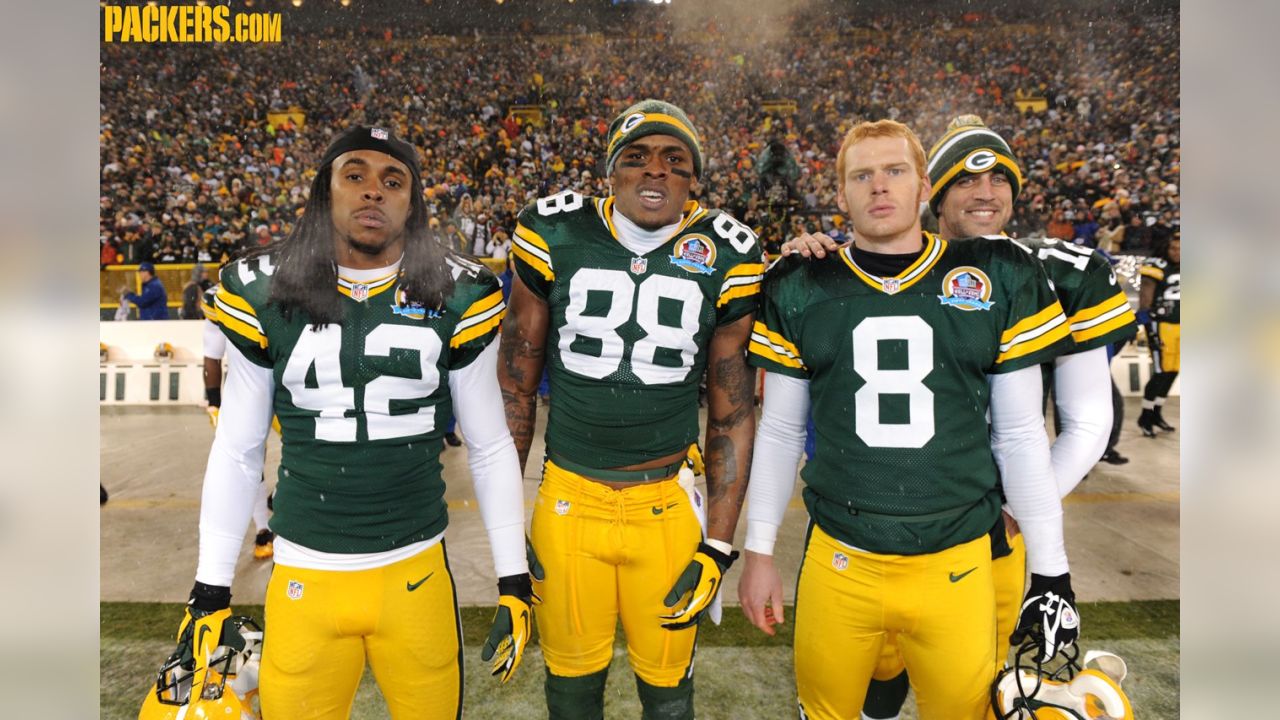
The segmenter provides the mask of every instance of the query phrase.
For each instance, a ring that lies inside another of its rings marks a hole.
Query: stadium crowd
[[[287,236],[305,202],[308,172],[333,134],[352,123],[385,123],[424,152],[424,184],[440,238],[476,255],[503,257],[516,212],[531,199],[567,188],[598,195],[608,192],[601,174],[606,124],[620,109],[642,97],[662,97],[685,107],[704,135],[706,166],[700,195],[705,205],[725,207],[758,230],[770,251],[802,226],[841,234],[842,221],[834,207],[833,159],[844,129],[857,120],[887,117],[904,121],[929,142],[959,113],[977,113],[1010,141],[1028,176],[1010,231],[1018,235],[1047,234],[1114,251],[1144,254],[1179,228],[1179,99],[1178,14],[1173,10],[1133,16],[1109,11],[1063,17],[1061,9],[1024,17],[996,17],[945,9],[854,17],[813,9],[792,14],[786,22],[737,27],[727,18],[684,23],[658,12],[615,32],[525,22],[523,30],[443,35],[426,20],[388,25],[343,23],[335,17],[289,26],[290,42],[263,46],[104,45],[101,54],[101,137],[100,264],[218,262],[238,250]],[[511,105],[541,105],[545,121],[540,127],[507,114]],[[306,123],[269,122],[268,112],[301,107]],[[1045,98],[1046,111],[1022,114],[1013,100],[1027,95]],[[769,108],[774,100],[795,102],[794,113]]]

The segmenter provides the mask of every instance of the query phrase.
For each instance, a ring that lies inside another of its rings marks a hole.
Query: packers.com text
[[[103,4],[103,42],[189,43],[194,42],[276,43],[281,41],[281,14],[270,12],[232,12],[226,5],[163,5],[153,4],[124,6]]]

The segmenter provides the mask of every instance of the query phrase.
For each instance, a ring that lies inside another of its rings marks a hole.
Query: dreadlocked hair
[[[318,328],[331,324],[341,325],[343,318],[342,296],[337,290],[337,266],[334,255],[334,228],[331,216],[332,196],[330,186],[332,165],[320,168],[312,182],[310,194],[301,216],[291,233],[284,239],[245,253],[245,259],[271,254],[276,268],[272,278],[270,302],[277,304],[286,319],[291,320],[295,313],[300,313]],[[411,180],[411,208],[404,228],[405,248],[400,267],[400,283],[407,301],[419,303],[428,308],[440,310],[454,290],[454,279],[449,262],[455,254],[435,240],[428,227],[428,215],[420,179],[414,175]]]

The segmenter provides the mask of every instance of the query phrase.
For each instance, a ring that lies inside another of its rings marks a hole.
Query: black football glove
[[[482,661],[491,662],[491,674],[500,678],[502,683],[509,681],[521,663],[523,653],[532,635],[532,606],[540,603],[540,598],[533,592],[530,574],[518,574],[500,578],[498,584],[500,595],[492,627],[481,653]]]
[[[1045,664],[1060,651],[1074,644],[1078,638],[1080,622],[1068,573],[1052,577],[1032,573],[1031,582],[1021,609],[1018,623],[1010,639],[1011,645],[1018,646],[1028,637],[1034,638],[1040,647],[1036,662]]]
[[[673,608],[687,593],[690,597],[684,607],[659,617],[667,622],[661,627],[672,630],[680,630],[697,624],[703,612],[711,605],[720,589],[724,574],[740,554],[737,550],[727,554],[701,541],[692,560],[679,577],[664,599],[664,606]]]

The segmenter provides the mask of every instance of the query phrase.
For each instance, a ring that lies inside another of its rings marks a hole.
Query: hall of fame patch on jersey
[[[409,302],[403,288],[397,288],[395,292],[395,302],[390,306],[394,314],[400,316],[415,320],[423,320],[427,315],[427,310],[421,303],[415,302]],[[439,317],[439,312],[432,311],[432,317]]]
[[[995,302],[989,300],[991,293],[991,282],[988,276],[980,269],[970,266],[960,266],[947,273],[942,283],[942,295],[937,296],[941,303],[964,311],[989,310]]]
[[[708,275],[712,274],[717,251],[715,245],[707,236],[700,234],[691,234],[681,238],[675,245],[670,262],[675,265],[689,272]]]

